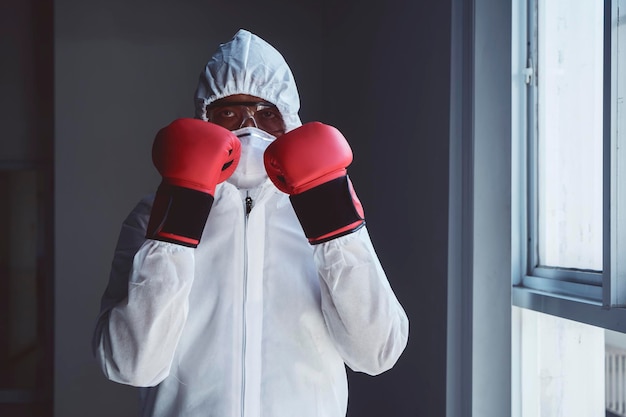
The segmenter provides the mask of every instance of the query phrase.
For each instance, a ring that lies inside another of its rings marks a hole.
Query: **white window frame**
[[[617,110],[617,62],[611,58],[617,53],[618,5],[622,6],[622,19],[625,15],[626,0],[604,0],[605,10],[604,90],[603,167],[603,273],[557,269],[537,268],[531,247],[535,243],[532,211],[536,203],[528,191],[532,189],[536,180],[532,161],[533,147],[536,138],[533,132],[537,63],[525,46],[537,39],[529,40],[529,35],[536,37],[536,28],[532,23],[536,8],[532,7],[534,0],[521,0],[527,7],[515,7],[517,13],[513,15],[512,98],[513,102],[512,127],[512,235],[513,243],[512,300],[514,305],[613,330],[626,333],[626,240],[626,154],[626,135],[616,136]],[[623,61],[626,50],[621,50],[620,54]]]

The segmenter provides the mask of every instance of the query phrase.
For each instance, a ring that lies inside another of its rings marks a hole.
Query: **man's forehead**
[[[237,94],[233,95],[227,96],[215,101],[215,103],[219,103],[240,102],[261,102],[266,101],[261,98],[255,96],[243,94]]]

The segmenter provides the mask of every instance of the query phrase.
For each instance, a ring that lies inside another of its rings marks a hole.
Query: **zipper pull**
[[[250,214],[251,211],[253,207],[253,201],[251,197],[249,196],[247,196],[245,200],[246,210],[246,214]]]

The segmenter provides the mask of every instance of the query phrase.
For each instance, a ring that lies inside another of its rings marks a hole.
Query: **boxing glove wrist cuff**
[[[332,180],[299,194],[290,195],[290,200],[306,236],[311,244],[318,244],[355,231],[365,223],[362,215],[358,212],[347,175]]]
[[[195,190],[170,185],[162,182],[156,194],[147,230],[146,238],[174,243],[194,248],[198,245],[214,200],[212,195]]]

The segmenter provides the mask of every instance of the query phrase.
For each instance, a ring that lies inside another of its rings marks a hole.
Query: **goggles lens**
[[[267,102],[224,102],[222,103],[214,103],[207,106],[207,117],[210,122],[217,124],[231,131],[243,127],[246,122],[251,119],[256,127],[269,133],[281,133],[285,128],[283,118],[275,105]]]

